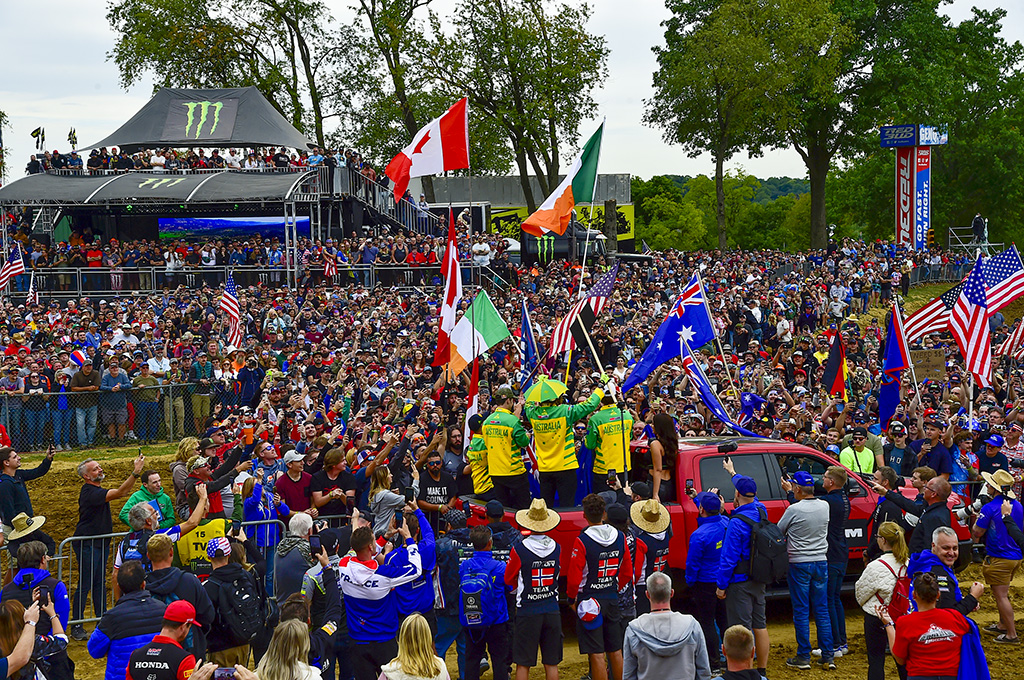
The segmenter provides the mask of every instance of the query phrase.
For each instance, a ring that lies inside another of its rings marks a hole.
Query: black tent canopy
[[[108,203],[139,202],[159,203],[276,202],[294,200],[309,191],[308,182],[316,180],[316,170],[301,172],[273,173],[228,171],[188,174],[164,173],[132,173],[113,175],[96,175],[61,176],[48,174],[27,175],[0,188],[0,203],[31,205],[88,205]]]
[[[106,138],[79,151],[115,147],[133,152],[141,149],[199,147],[266,147],[309,148],[314,144],[291,125],[255,87],[218,89],[187,89],[163,88],[129,120]]]

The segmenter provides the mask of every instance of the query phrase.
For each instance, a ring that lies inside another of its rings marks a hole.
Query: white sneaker
[[[821,649],[817,648],[811,650],[811,656],[814,658],[820,658],[822,655]],[[841,658],[843,655],[842,647],[834,651],[833,658]]]

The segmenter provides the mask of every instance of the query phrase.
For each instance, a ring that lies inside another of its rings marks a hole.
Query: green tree
[[[108,56],[118,66],[123,87],[128,88],[150,74],[154,75],[156,87],[184,87],[207,88],[256,86],[267,99],[300,130],[310,131],[320,145],[324,144],[324,99],[317,82],[333,65],[329,28],[331,18],[324,4],[317,0],[111,0],[106,17],[117,35],[114,47]]]
[[[706,217],[693,202],[672,200],[671,196],[664,194],[655,194],[643,199],[641,204],[643,211],[648,217],[648,221],[642,225],[638,222],[636,226],[636,238],[646,241],[654,250],[676,249],[683,250],[692,250],[704,247],[707,235]]]
[[[828,11],[827,0],[766,0],[685,0],[668,0],[672,16],[664,23],[666,46],[655,48],[660,67],[654,76],[655,96],[646,102],[645,122],[661,129],[667,142],[680,144],[691,158],[709,152],[715,162],[716,216],[718,248],[726,249],[728,236],[725,200],[725,163],[742,148],[755,155],[772,140],[772,131],[766,123],[770,108],[779,105],[798,72],[807,70],[809,61],[821,72],[836,67],[831,60],[817,58],[822,44],[837,38],[836,18]]]
[[[434,87],[453,96],[467,95],[474,113],[492,121],[505,135],[511,147],[529,209],[534,211],[538,202],[531,187],[529,174],[532,170],[546,196],[558,185],[561,154],[570,150],[578,138],[580,121],[595,117],[597,106],[592,93],[606,79],[608,51],[604,37],[589,33],[585,28],[592,12],[588,3],[551,5],[543,0],[462,0],[447,18],[451,27],[447,33],[437,15],[430,13],[430,40],[425,42],[420,56]]]
[[[751,206],[751,201],[761,183],[756,178],[739,170],[729,172],[721,180],[721,216],[726,233],[733,235],[731,243],[736,244],[735,236],[738,225]],[[690,179],[685,186],[685,201],[691,202],[698,207],[705,216],[706,224],[706,233],[713,234],[717,232],[719,237],[715,245],[721,249],[721,232],[718,228],[719,220],[719,191],[718,182],[702,175]],[[727,241],[725,248],[730,247]]]

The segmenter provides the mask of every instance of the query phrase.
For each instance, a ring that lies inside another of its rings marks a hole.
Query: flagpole
[[[717,330],[708,302],[707,295],[698,269],[695,273],[701,290],[703,302],[708,312],[709,317],[714,338],[721,354],[726,369],[726,373],[731,387],[737,399],[739,399],[741,394],[736,385],[733,378],[730,358],[726,355]]]

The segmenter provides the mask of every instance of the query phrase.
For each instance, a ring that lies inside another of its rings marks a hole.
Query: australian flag
[[[674,304],[657,331],[652,341],[622,386],[622,391],[626,392],[642,382],[659,366],[675,358],[680,356],[680,341],[684,339],[687,345],[698,348],[711,341],[714,337],[713,324],[701,281],[699,275],[695,273]]]
[[[696,389],[702,402],[712,413],[716,417],[737,433],[746,436],[759,436],[751,431],[746,429],[731,419],[715,393],[699,365],[693,356],[689,347],[684,347],[683,367],[689,377],[691,385]]]
[[[756,394],[748,392],[742,392],[740,402],[741,406],[741,410],[737,420],[738,424],[745,425],[749,422],[754,419],[754,413],[766,403],[766,399]]]
[[[525,391],[528,386],[530,377],[537,367],[540,353],[534,330],[530,318],[526,302],[522,301],[521,307],[520,352],[521,365],[519,378],[521,391]]]

